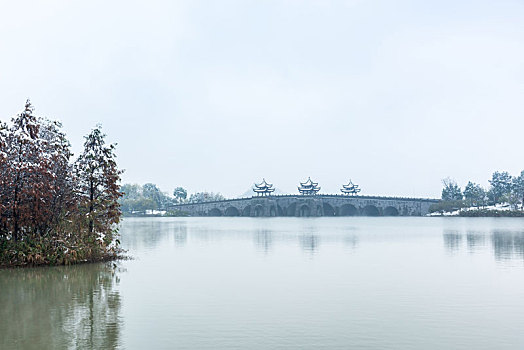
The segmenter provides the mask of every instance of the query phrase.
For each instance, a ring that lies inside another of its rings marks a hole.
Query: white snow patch
[[[146,210],[146,214],[149,215],[163,215],[168,211],[162,210]]]
[[[461,209],[450,212],[436,212],[428,214],[426,215],[429,216],[459,216],[460,212],[463,211],[487,210],[507,211],[516,210],[523,210],[524,208],[521,206],[513,207],[508,203],[498,203],[498,204],[486,206],[461,208]]]

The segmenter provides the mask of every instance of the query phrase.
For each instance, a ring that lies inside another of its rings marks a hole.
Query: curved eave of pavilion
[[[302,186],[316,186],[319,184],[311,181],[308,181],[303,183],[301,181],[300,184]]]
[[[272,184],[267,183],[265,179],[263,179],[263,181],[259,184],[255,184],[255,186],[260,188],[265,187],[271,187],[274,185]]]
[[[265,189],[253,189],[253,191],[259,193],[272,192],[276,189],[267,188]]]
[[[318,188],[304,189],[298,188],[299,192],[304,193],[314,193],[318,192],[321,188],[319,186]]]
[[[253,185],[257,188],[272,188],[273,186],[273,184],[255,184]]]
[[[314,182],[313,182],[309,176],[308,179],[306,182],[303,183],[301,181],[300,184],[302,186],[316,186],[319,184]]]
[[[271,185],[267,186],[263,186],[255,185],[255,188],[260,189],[270,189],[274,187]]]
[[[320,189],[322,187],[316,186],[301,186],[303,187],[298,187],[299,189],[310,190]]]

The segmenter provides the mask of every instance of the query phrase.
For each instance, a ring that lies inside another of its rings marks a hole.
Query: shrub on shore
[[[461,200],[451,200],[447,201],[443,200],[430,206],[429,211],[431,213],[437,213],[452,212],[458,210],[459,210],[467,205]]]
[[[476,209],[472,210],[462,210],[459,212],[459,216],[464,217],[524,217],[524,211],[518,210],[507,210],[485,209]]]

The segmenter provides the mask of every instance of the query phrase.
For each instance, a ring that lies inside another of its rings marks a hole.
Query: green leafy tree
[[[484,205],[485,203],[486,195],[486,191],[478,184],[469,181],[464,190],[464,197],[468,205],[477,206]]]
[[[142,197],[139,199],[135,200],[133,204],[136,211],[145,213],[145,211],[158,209],[157,203],[150,199],[148,198]]]
[[[125,184],[121,186],[122,196],[119,201],[120,203],[122,212],[127,213],[133,213],[134,211],[138,211],[137,207],[137,203],[142,197],[142,187],[137,184]]]
[[[125,184],[121,186],[121,191],[123,195],[122,199],[127,199],[134,200],[138,199],[142,197],[142,188],[140,185],[136,184]]]
[[[198,203],[223,200],[226,198],[219,193],[207,192],[198,192],[190,195],[189,202],[192,203]]]
[[[460,188],[455,181],[449,178],[445,178],[443,182],[444,187],[442,191],[442,199],[446,201],[453,201],[462,200],[463,196]]]
[[[507,172],[499,172],[497,171],[493,173],[491,181],[489,180],[491,187],[488,193],[489,201],[494,204],[504,202],[502,201],[507,201],[511,193],[514,181],[512,176]]]
[[[174,189],[173,195],[175,199],[178,203],[183,202],[187,197],[187,190],[181,187],[178,187]]]
[[[522,171],[519,176],[514,178],[513,183],[513,191],[516,197],[522,206],[524,206],[524,171]]]
[[[152,200],[155,204],[156,208],[155,209],[160,207],[162,204],[162,199],[163,195],[161,191],[155,184],[151,183],[145,183],[142,188],[143,196],[148,199]]]
[[[166,193],[163,193],[154,183],[148,183],[142,186],[135,184],[126,184],[122,186],[123,196],[120,200],[123,212],[129,214],[144,213],[149,210],[159,210],[167,208],[172,203],[173,199],[169,197]]]
[[[153,209],[164,209],[171,204],[172,200],[168,195],[164,193],[154,184],[150,183],[143,184],[142,190],[144,198],[151,200],[155,205]]]
[[[92,241],[97,241],[105,246],[109,246],[115,239],[115,225],[118,224],[120,216],[120,205],[118,200],[122,195],[119,184],[122,171],[118,170],[116,162],[115,148],[115,144],[105,145],[105,134],[102,133],[100,126],[96,126],[85,138],[84,149],[75,164],[75,171],[78,182],[78,187],[77,192],[81,198],[82,209],[85,213],[87,220],[89,234]]]

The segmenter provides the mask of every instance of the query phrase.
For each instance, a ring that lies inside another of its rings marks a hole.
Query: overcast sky
[[[4,121],[21,109],[27,97],[31,98],[37,114],[61,120],[77,155],[84,137],[97,122],[102,124],[110,142],[118,142],[117,155],[124,182],[140,183],[153,182],[167,192],[180,185],[192,192],[208,190],[236,197],[264,177],[285,192],[296,193],[296,185],[310,176],[321,185],[324,193],[336,193],[350,178],[363,188],[362,194],[439,197],[442,178],[450,176],[463,186],[470,180],[486,185],[494,170],[506,170],[515,175],[524,169],[522,150],[524,142],[524,1],[495,0],[381,1],[366,0],[330,1],[243,1],[73,1],[69,0],[29,1],[1,1],[0,6],[0,118]]]

